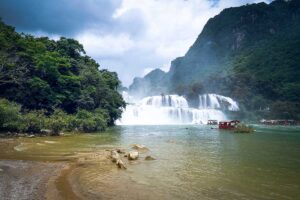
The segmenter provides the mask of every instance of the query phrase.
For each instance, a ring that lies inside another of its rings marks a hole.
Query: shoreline
[[[74,171],[95,164],[101,164],[106,169],[110,170],[117,167],[108,158],[109,154],[107,150],[99,150],[95,152],[85,152],[77,153],[74,159],[67,158],[63,161],[57,160],[46,160],[24,159],[4,157],[0,159],[0,199],[47,199],[51,200],[54,199],[58,200],[69,199],[75,200],[80,199],[89,199],[90,195],[86,194],[81,188]],[[7,139],[1,138],[4,143],[14,140],[16,138]],[[108,171],[104,169],[101,173],[105,173]],[[90,199],[98,199],[94,197]]]
[[[1,198],[6,199],[48,199],[46,194],[50,192],[53,194],[58,194],[57,188],[52,186],[60,175],[62,171],[69,163],[64,162],[43,162],[39,161],[19,160],[0,160],[0,169],[2,170],[0,173],[0,190]]]
[[[0,197],[4,199],[46,199],[50,200],[54,199],[59,200],[70,199],[74,200],[87,199],[80,191],[75,191],[74,188],[80,189],[78,187],[78,183],[74,182],[76,178],[72,172],[79,167],[90,163],[86,162],[79,158],[76,162],[68,161],[70,162],[52,161],[43,161],[21,160],[0,160]],[[107,163],[107,167],[115,168],[115,166]],[[101,156],[100,160],[107,159],[106,156]]]

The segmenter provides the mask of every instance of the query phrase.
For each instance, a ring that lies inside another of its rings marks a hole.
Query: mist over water
[[[125,100],[128,104],[122,115],[122,118],[116,123],[119,125],[160,125],[183,124],[206,124],[208,120],[226,120],[227,117],[224,111],[238,111],[239,109],[238,103],[229,97],[222,96],[217,94],[209,94],[199,95],[199,104],[198,108],[194,108],[190,107],[186,98],[182,96],[176,95],[167,95],[151,96],[140,99],[136,99],[135,97],[131,96],[126,92],[123,92],[123,96]]]

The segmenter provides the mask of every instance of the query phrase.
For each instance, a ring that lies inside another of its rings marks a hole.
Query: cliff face
[[[190,48],[184,57],[177,58],[172,62],[170,71],[168,74],[171,82],[186,85],[191,84],[200,80],[203,82],[212,75],[219,75],[226,76],[233,71],[229,63],[233,60],[236,55],[265,40],[270,40],[275,36],[289,30],[291,26],[297,25],[299,18],[299,2],[295,1],[273,1],[270,5],[263,3],[247,5],[241,7],[224,9],[220,14],[209,20],[195,42]],[[176,89],[177,84],[173,85],[170,89]]]
[[[146,75],[142,78],[137,78],[139,77],[134,78],[133,83],[130,85],[129,90],[130,91],[132,95],[139,96],[149,95],[153,95],[165,92],[167,91],[167,86],[168,85],[164,84],[166,79],[166,73],[163,71],[159,69],[155,69]]]
[[[247,5],[239,7],[225,9],[220,14],[209,20],[195,42],[190,48],[185,56],[177,58],[172,61],[170,71],[162,75],[158,78],[152,79],[151,73],[133,83],[131,89],[138,89],[145,80],[152,84],[144,90],[144,94],[158,94],[162,92],[176,93],[185,95],[189,98],[196,99],[199,93],[207,93],[214,92],[235,98],[249,108],[254,109],[270,107],[272,102],[277,101],[300,102],[300,59],[300,1],[296,0],[276,0],[269,4],[262,3]]]

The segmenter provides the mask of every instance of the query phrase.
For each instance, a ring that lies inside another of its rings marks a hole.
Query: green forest
[[[106,127],[114,125],[115,120],[119,119],[126,104],[117,90],[120,85],[117,73],[106,70],[100,70],[98,63],[87,55],[82,45],[77,40],[61,37],[57,42],[46,37],[35,37],[31,35],[16,32],[14,28],[5,24],[1,20],[0,25],[0,132],[12,131],[13,132],[40,133],[44,129],[51,130],[51,133],[56,134],[62,131],[71,131],[88,132],[105,130]]]

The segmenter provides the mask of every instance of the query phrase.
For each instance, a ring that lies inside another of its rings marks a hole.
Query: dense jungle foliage
[[[106,127],[114,124],[115,120],[121,116],[122,108],[125,107],[125,103],[117,90],[120,84],[117,74],[106,70],[99,70],[99,64],[94,60],[86,55],[83,47],[77,40],[61,37],[57,42],[46,37],[41,37],[37,38],[30,35],[16,33],[13,27],[5,25],[1,20],[0,25],[0,125],[0,131],[9,131],[40,132],[41,129],[48,128],[55,132],[65,129],[69,130],[90,131],[104,130]]]

